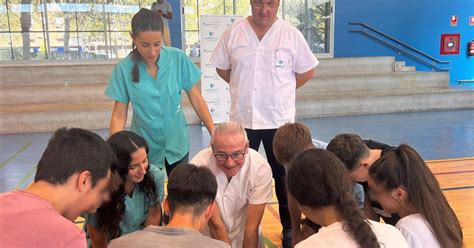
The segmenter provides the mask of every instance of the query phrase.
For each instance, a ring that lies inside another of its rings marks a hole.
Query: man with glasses
[[[271,169],[264,157],[254,150],[249,148],[249,143],[246,132],[242,126],[234,122],[223,123],[214,128],[211,141],[211,147],[205,149],[198,153],[190,162],[199,166],[204,166],[210,169],[216,177],[218,188],[216,201],[220,214],[215,214],[211,219],[211,223],[219,223],[223,222],[224,227],[227,231],[233,247],[263,247],[260,230],[260,225],[266,204],[272,200],[272,174]]]
[[[319,63],[313,54],[300,31],[287,22],[277,18],[278,9],[280,4],[280,0],[250,0],[252,15],[236,22],[224,32],[217,45],[210,60],[216,68],[217,74],[229,84],[231,99],[230,120],[237,122],[246,129],[249,139],[250,148],[257,150],[262,142],[275,180],[275,189],[279,204],[280,221],[283,227],[283,247],[291,247],[291,221],[289,216],[285,181],[286,173],[284,167],[275,159],[272,148],[272,141],[277,128],[288,122],[295,122],[295,109],[296,89],[301,87],[314,76],[314,69]]]

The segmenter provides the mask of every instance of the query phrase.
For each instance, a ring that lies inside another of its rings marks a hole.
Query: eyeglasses
[[[229,157],[230,157],[235,161],[239,161],[243,159],[245,155],[245,152],[242,152],[238,153],[234,153],[230,155],[228,155],[224,153],[215,153],[214,155],[217,160],[221,162],[225,162],[228,158]]]
[[[273,9],[277,7],[278,7],[278,3],[276,2],[270,2],[265,4],[261,2],[252,2],[251,4],[253,7],[261,9],[265,7],[269,9]]]

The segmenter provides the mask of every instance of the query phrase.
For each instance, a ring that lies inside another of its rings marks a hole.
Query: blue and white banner
[[[225,122],[229,120],[230,100],[229,85],[217,75],[216,68],[210,62],[210,58],[219,39],[224,31],[236,21],[242,17],[240,16],[224,15],[200,15],[200,50],[202,78],[201,79],[201,91],[204,98],[207,103],[210,112],[215,123]]]

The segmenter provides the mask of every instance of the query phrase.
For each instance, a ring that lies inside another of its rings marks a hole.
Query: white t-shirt
[[[440,246],[437,240],[433,234],[429,225],[423,217],[419,214],[413,214],[400,219],[396,224],[396,228],[398,228],[405,238],[411,248],[418,248],[425,247],[436,248]]]
[[[315,234],[297,244],[294,248],[298,248],[333,247],[347,248],[352,247],[359,247],[359,245],[351,235],[351,234],[343,230],[343,222],[337,222],[322,228]],[[395,248],[407,248],[409,247],[406,241],[400,232],[394,227],[390,225],[368,220],[372,229],[376,236],[381,247],[388,248],[392,247]]]
[[[216,202],[220,210],[222,218],[229,233],[229,237],[232,243],[232,247],[242,247],[243,243],[246,214],[247,207],[250,203],[256,205],[270,202],[272,198],[272,175],[271,168],[267,161],[264,157],[254,150],[250,149],[246,156],[244,164],[240,170],[229,182],[226,175],[217,165],[211,148],[206,148],[198,153],[190,162],[198,166],[204,166],[210,169],[216,177],[218,188],[216,198]]]
[[[210,60],[216,68],[224,70],[231,69],[230,80],[231,107],[230,112],[230,120],[237,122],[245,128],[252,129],[275,129],[288,122],[294,122],[295,114],[295,105],[296,83],[295,73],[301,74],[315,68],[319,62],[311,51],[300,31],[284,20],[277,20],[267,32],[263,38],[259,40],[247,19],[243,18],[227,29],[221,37]]]
[[[169,13],[172,13],[172,8],[170,4],[165,0],[164,1],[164,2],[160,4],[161,3],[156,2],[152,3],[151,10],[157,12],[157,11],[161,11],[163,15],[161,19],[162,19],[164,28],[165,26],[167,29],[169,25],[168,20],[167,18],[163,17]]]

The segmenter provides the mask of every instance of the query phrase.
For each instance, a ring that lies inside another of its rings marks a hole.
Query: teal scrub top
[[[157,62],[159,69],[156,79],[152,78],[146,71],[146,64],[139,61],[139,73],[140,79],[138,83],[132,81],[132,70],[135,64],[130,55],[118,63],[113,70],[112,77],[104,94],[116,101],[132,104],[133,112],[131,130],[141,136],[147,141],[149,148],[149,161],[162,169],[165,164],[165,158],[171,164],[181,160],[189,151],[189,135],[185,118],[181,104],[182,89],[187,92],[197,83],[201,76],[201,72],[194,64],[185,53],[178,49],[170,47],[161,47],[160,56]]]
[[[142,230],[144,227],[144,223],[148,215],[148,210],[149,208],[161,203],[163,198],[164,192],[164,174],[160,169],[150,163],[148,174],[149,173],[152,175],[154,180],[158,197],[157,199],[148,199],[145,194],[145,193],[140,190],[138,185],[135,186],[133,193],[131,197],[127,194],[125,197],[125,210],[124,215],[120,223],[121,236],[135,231]],[[86,223],[98,228],[97,218],[97,214],[91,214],[86,217]]]

